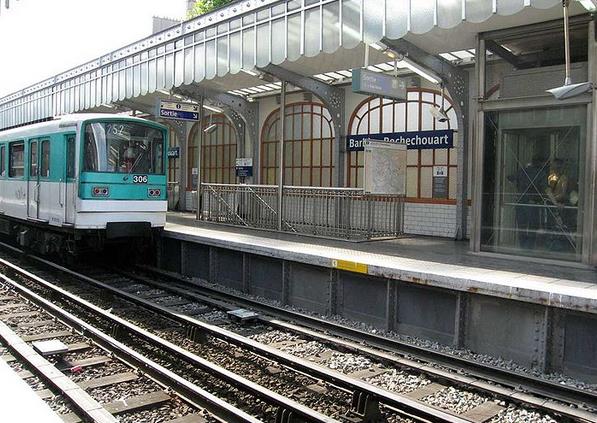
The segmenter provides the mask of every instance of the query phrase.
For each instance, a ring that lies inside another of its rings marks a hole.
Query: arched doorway
[[[323,104],[312,102],[299,102],[285,105],[286,131],[285,138],[284,185],[329,187],[334,185],[334,129],[331,115]],[[276,184],[278,171],[279,119],[279,108],[268,116],[263,127],[261,137],[261,184]]]

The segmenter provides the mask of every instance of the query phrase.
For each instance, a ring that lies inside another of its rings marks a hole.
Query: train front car
[[[112,117],[85,120],[79,123],[78,129],[80,141],[78,194],[73,218],[77,231],[99,231],[100,237],[84,237],[86,247],[101,248],[108,242],[123,242],[148,245],[154,234],[164,227],[167,207],[166,192],[166,159],[167,131],[165,127],[153,122],[135,118],[121,118]]]

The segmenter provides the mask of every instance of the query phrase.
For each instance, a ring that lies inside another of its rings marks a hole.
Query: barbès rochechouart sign
[[[364,151],[363,141],[369,139],[395,143],[406,144],[408,149],[433,149],[452,148],[454,144],[454,130],[438,130],[434,131],[422,131],[408,132],[386,133],[373,134],[347,135],[347,151]]]

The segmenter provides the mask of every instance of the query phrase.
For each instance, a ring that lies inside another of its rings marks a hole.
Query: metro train
[[[146,120],[128,116],[105,114],[76,114],[0,132],[0,235],[21,246],[40,253],[73,256],[83,251],[101,251],[110,243],[125,243],[129,245],[145,245],[164,227],[167,207],[166,192],[166,151],[168,132],[165,126]]]

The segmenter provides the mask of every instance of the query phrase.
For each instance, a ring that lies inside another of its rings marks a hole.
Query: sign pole
[[[279,145],[278,188],[278,231],[282,231],[283,225],[283,197],[284,175],[284,155],[285,127],[285,115],[286,93],[287,84],[286,81],[281,81],[280,108],[279,116],[280,114],[279,127],[280,131],[279,138]]]
[[[202,95],[199,99],[199,115],[197,137],[196,155],[197,177],[197,194],[196,217],[197,220],[201,220],[201,155],[201,149],[203,142],[203,136],[204,134],[202,125],[203,123],[203,115],[204,117],[203,107],[204,99]]]

